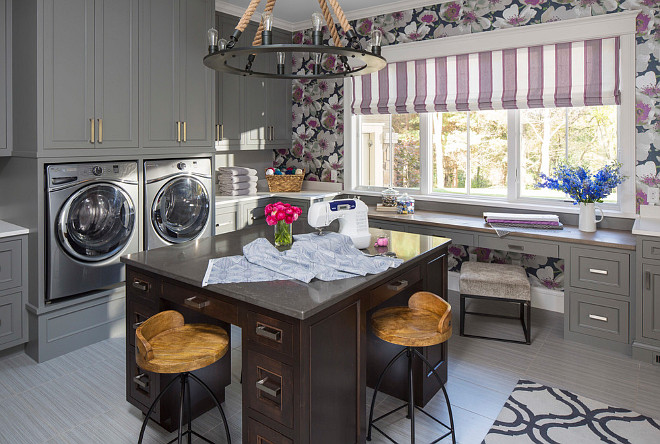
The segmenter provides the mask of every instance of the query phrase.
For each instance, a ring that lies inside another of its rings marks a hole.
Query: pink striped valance
[[[437,111],[442,112],[455,111],[608,105],[619,103],[619,37],[603,39],[501,50],[404,62],[392,63],[378,73],[353,78],[353,113],[358,114],[384,114]]]

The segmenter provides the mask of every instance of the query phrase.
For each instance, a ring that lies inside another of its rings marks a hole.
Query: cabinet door
[[[292,144],[292,113],[290,112],[292,105],[292,87],[291,80],[275,79],[270,79],[268,86],[268,118],[269,124],[272,128],[272,140],[268,143],[274,147],[279,147],[290,148]],[[278,44],[291,43],[291,34],[284,31],[278,30],[274,32],[274,43]],[[287,59],[285,63],[285,68],[287,73],[291,73],[291,60]],[[272,63],[277,63],[274,59]]]
[[[260,78],[252,78],[248,76],[245,79],[245,114],[243,131],[245,148],[252,149],[264,149],[268,135],[268,123],[267,112],[268,100],[267,89],[268,79]],[[258,27],[254,22],[249,24],[241,40],[243,45],[251,45]],[[266,70],[267,63],[273,58],[268,55],[262,54],[255,58],[253,65],[253,70]]]
[[[2,155],[4,150],[7,148],[7,91],[6,70],[7,66],[6,53],[6,37],[5,33],[6,15],[6,0],[0,0],[0,24],[2,24],[2,28],[0,31],[0,155]]]
[[[89,148],[95,146],[92,132],[96,133],[94,110],[94,55],[95,33],[94,0],[57,0],[57,8],[54,0],[44,0],[44,104],[44,149],[77,148]]]
[[[213,113],[212,107],[214,96],[213,92],[214,84],[214,71],[204,66],[201,59],[208,53],[207,31],[213,24],[213,7],[209,0],[181,0],[180,39],[180,48],[181,59],[179,64],[180,70],[180,110],[181,120],[185,122],[184,145],[193,146],[212,147],[214,138]]]
[[[647,264],[643,264],[642,289],[642,333],[644,337],[660,340],[660,266]]]
[[[222,150],[240,148],[241,140],[241,119],[244,114],[244,101],[242,100],[244,92],[244,77],[231,74],[218,73],[216,75],[216,100],[217,124],[221,126],[218,129],[219,134],[215,149]],[[218,29],[221,38],[228,39],[238,22],[239,18],[222,14],[219,14]]]
[[[117,147],[138,148],[138,13],[138,0],[96,0],[95,13],[96,17],[95,70],[95,115],[97,122],[96,146],[100,148],[112,148]]]
[[[179,26],[180,4],[179,0],[143,0],[142,5],[142,17],[140,31],[141,50],[140,48],[140,86],[142,98],[142,122],[140,131],[143,147],[175,147],[180,145],[177,141],[177,122],[180,121],[179,90],[180,59],[179,54]]]

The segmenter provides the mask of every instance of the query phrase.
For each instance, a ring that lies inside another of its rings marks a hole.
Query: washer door
[[[210,197],[205,187],[200,181],[193,177],[186,176],[173,179],[164,185],[155,197],[152,208],[152,224],[157,234],[167,241],[173,243],[180,243],[192,240],[201,235],[208,222],[210,205]]]
[[[61,246],[71,256],[76,259],[87,262],[98,262],[112,257],[121,252],[131,238],[135,225],[135,210],[134,203],[124,190],[117,186],[105,183],[85,186],[69,197],[63,205],[58,218],[58,233]]]

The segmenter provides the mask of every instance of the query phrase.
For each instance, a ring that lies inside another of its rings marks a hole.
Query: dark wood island
[[[162,310],[173,309],[180,311],[188,322],[212,322],[227,327],[232,323],[242,328],[243,443],[263,443],[364,443],[366,434],[366,385],[373,386],[379,373],[400,348],[378,339],[368,331],[369,316],[374,309],[390,305],[406,305],[408,299],[415,291],[428,290],[447,298],[447,249],[450,239],[393,231],[371,229],[373,241],[382,234],[390,236],[390,247],[404,263],[383,273],[329,282],[314,280],[308,284],[293,280],[201,286],[209,259],[242,254],[243,246],[262,236],[272,241],[273,228],[263,225],[193,242],[129,255],[122,258],[127,268],[127,400],[145,412],[165,381],[164,376],[141,373],[135,364],[133,335],[135,324]],[[230,353],[201,374],[223,400],[224,389],[230,382]],[[416,369],[415,399],[423,407],[440,388],[418,362]],[[401,366],[390,373],[383,391],[402,399],[406,398],[406,366],[401,360]],[[156,420],[170,430],[177,421],[176,401],[163,398],[158,408]],[[427,360],[438,364],[440,373],[446,379],[447,343],[425,349]],[[212,406],[202,395],[193,393],[194,415],[200,414]],[[369,254],[382,253],[370,246]]]

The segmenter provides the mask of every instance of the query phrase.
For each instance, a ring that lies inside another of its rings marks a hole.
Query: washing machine
[[[186,242],[212,235],[213,183],[211,158],[198,158],[200,159],[149,160],[144,162],[145,198],[144,226],[145,250]]]
[[[46,259],[47,277],[46,300],[51,301],[113,286],[125,280],[124,266],[118,261],[121,255],[138,252],[139,246],[137,218],[138,198],[138,162],[95,162],[97,163],[47,165],[46,170],[47,228]]]

